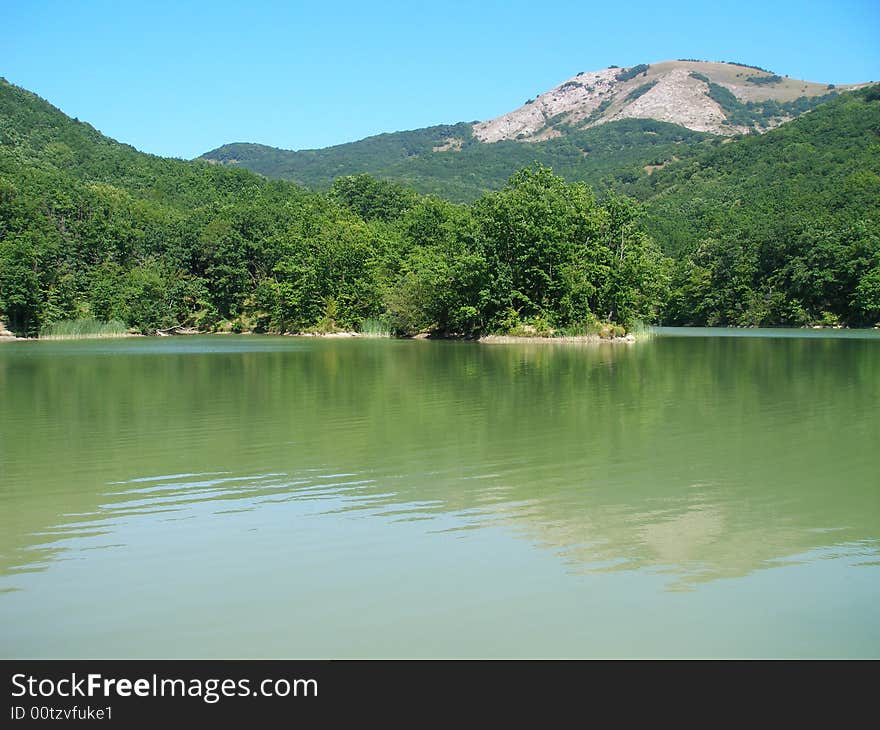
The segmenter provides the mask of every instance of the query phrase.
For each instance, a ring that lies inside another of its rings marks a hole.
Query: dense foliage
[[[456,202],[472,202],[488,190],[499,190],[517,170],[535,163],[550,167],[570,181],[583,181],[602,191],[622,178],[632,179],[654,160],[686,155],[710,135],[650,119],[628,119],[604,124],[590,129],[565,129],[565,136],[536,143],[505,141],[487,144],[475,140],[469,123],[381,135],[321,150],[291,151],[250,144],[230,144],[205,154],[207,159],[243,167],[269,177],[291,180],[312,188],[328,190],[337,177],[367,173],[380,178],[394,180],[423,194],[434,194]],[[584,124],[592,122],[606,110],[612,99],[607,99]]]
[[[877,86],[848,93],[771,132],[716,145],[700,155],[663,168],[625,188],[628,193],[647,201],[646,226],[666,251],[678,260],[664,321],[671,323],[757,325],[822,323],[827,324],[871,325],[880,321],[880,115],[880,95]]]
[[[636,223],[637,211],[632,202],[613,195],[600,204],[584,183],[569,184],[545,168],[526,168],[515,174],[503,190],[485,195],[470,208],[458,208],[436,200],[426,200],[402,220],[405,229],[416,246],[404,261],[403,274],[388,304],[394,329],[408,333],[429,329],[458,334],[474,334],[486,331],[546,331],[551,328],[571,332],[591,331],[599,319],[628,323],[638,319],[654,319],[663,300],[669,263]]]
[[[632,205],[617,197],[599,204],[585,185],[567,183],[540,166],[517,173],[502,191],[485,195],[472,206],[459,206],[363,175],[337,178],[327,196],[235,168],[152,157],[107,139],[88,126],[69,119],[36,96],[3,82],[0,93],[0,313],[16,333],[34,335],[52,323],[74,319],[119,320],[146,333],[173,327],[269,331],[354,329],[377,317],[402,334],[428,330],[454,335],[468,335],[537,321],[541,326],[593,327],[599,316],[621,322],[654,316],[667,267],[653,243],[638,230]]]

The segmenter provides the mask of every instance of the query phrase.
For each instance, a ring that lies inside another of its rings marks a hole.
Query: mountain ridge
[[[725,137],[773,129],[839,94],[864,84],[834,85],[795,80],[746,64],[681,60],[579,73],[517,108],[490,120],[438,125],[419,129],[384,133],[321,149],[287,150],[254,143],[231,143],[207,152],[198,158],[212,163],[243,167],[266,176],[292,180],[312,188],[327,189],[336,177],[364,173],[400,182],[422,193],[433,193],[466,203],[488,190],[500,188],[517,168],[536,162],[565,170],[566,179],[582,181],[601,188],[610,186],[608,170],[620,168],[620,155],[633,167],[626,177],[639,169],[661,166],[688,154],[683,148],[712,136]],[[667,146],[660,150],[651,135],[657,133],[661,122],[665,141],[678,142],[678,150]]]
[[[728,136],[773,128],[798,115],[789,106],[799,98],[814,99],[834,91],[858,88],[861,84],[841,85],[816,83],[783,77],[767,70],[742,64],[681,59],[622,68],[614,66],[599,71],[580,72],[510,112],[474,125],[474,134],[484,142],[514,139],[537,141],[565,133],[565,127],[587,128],[626,118],[649,118],[676,124],[693,130]],[[748,117],[737,115],[739,105],[756,113]],[[720,87],[733,95],[732,99],[714,87]]]

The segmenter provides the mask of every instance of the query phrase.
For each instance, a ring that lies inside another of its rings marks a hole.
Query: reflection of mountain
[[[463,343],[296,341],[285,339],[212,339],[101,344],[43,344],[15,347],[0,358],[2,471],[0,530],[0,573],[7,575],[65,557],[86,536],[103,534],[94,547],[125,542],[125,525],[191,517],[198,530],[205,515],[221,516],[220,525],[233,525],[240,510],[271,510],[278,501],[311,500],[316,512],[360,510],[371,519],[392,521],[448,516],[461,528],[501,524],[554,551],[575,571],[644,569],[668,572],[671,587],[722,577],[736,577],[818,548],[846,545],[876,555],[880,533],[880,500],[872,452],[880,437],[874,406],[880,401],[880,361],[877,340],[659,339],[632,347],[477,346]]]

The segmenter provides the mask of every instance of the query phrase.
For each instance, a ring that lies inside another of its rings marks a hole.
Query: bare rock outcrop
[[[627,68],[613,67],[599,71],[580,73],[547,92],[527,101],[523,106],[493,119],[475,123],[472,131],[477,140],[487,143],[508,140],[535,142],[560,136],[573,129],[584,129],[612,121],[631,118],[654,119],[679,125],[697,131],[723,135],[734,135],[754,129],[731,123],[728,111],[716,99],[720,86],[742,103],[772,100],[782,103],[792,101],[802,96],[813,97],[829,93],[830,89],[847,90],[860,85],[836,86],[802,81],[779,76],[756,68],[736,64],[695,61],[669,61]],[[789,120],[787,116],[766,119],[753,131],[765,131]]]

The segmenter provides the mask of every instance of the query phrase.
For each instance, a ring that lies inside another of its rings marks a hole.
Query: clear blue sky
[[[740,0],[736,3],[627,0],[623,2],[486,0],[429,2],[274,2],[213,0],[209,2],[0,0],[0,75],[39,94],[70,115],[89,122],[108,135],[154,154],[191,158],[229,141],[251,141],[293,149],[314,148],[355,140],[374,133],[494,117],[512,109],[577,72],[679,58],[740,61],[810,81],[844,83],[880,80],[880,0]]]

